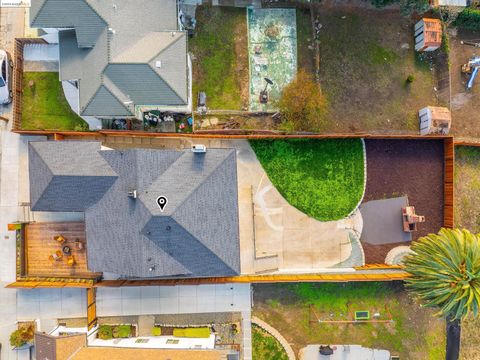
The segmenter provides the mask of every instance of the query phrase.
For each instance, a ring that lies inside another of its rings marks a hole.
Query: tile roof
[[[187,71],[187,38],[185,32],[177,31],[177,9],[175,0],[140,0],[134,1],[118,0],[113,4],[107,1],[87,0],[32,0],[31,15],[31,27],[68,28],[59,32],[60,56],[60,80],[78,80],[80,95],[80,115],[130,117],[134,112],[134,105],[175,106],[188,104]]]
[[[193,277],[238,275],[240,270],[239,255],[238,205],[236,163],[236,155],[234,149],[208,149],[207,154],[194,154],[190,150],[178,151],[135,149],[122,151],[100,150],[99,142],[31,142],[30,147],[30,178],[32,210],[41,211],[84,211],[88,246],[88,265],[90,271],[116,273],[124,276],[141,278],[174,276]],[[168,203],[162,212],[156,203],[159,196],[167,197]],[[136,189],[138,195],[136,199],[129,197],[128,192]],[[69,162],[62,171],[62,176],[58,176],[59,167]]]

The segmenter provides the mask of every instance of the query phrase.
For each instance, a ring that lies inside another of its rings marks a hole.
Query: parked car
[[[12,75],[13,63],[9,54],[9,53],[4,50],[0,50],[0,104],[7,104],[11,103],[13,97],[12,86],[13,79]]]

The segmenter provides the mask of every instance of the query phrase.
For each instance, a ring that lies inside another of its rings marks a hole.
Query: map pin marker
[[[163,212],[168,202],[167,198],[165,196],[161,196],[157,198],[157,203],[161,211],[162,212]]]

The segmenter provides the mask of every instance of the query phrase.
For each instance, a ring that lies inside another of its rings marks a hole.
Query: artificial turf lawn
[[[275,338],[259,327],[255,325],[252,325],[252,341],[253,359],[258,360],[288,360],[288,357],[285,351],[279,342]]]
[[[77,130],[81,128],[88,129],[86,122],[77,115],[70,107],[64,95],[58,72],[24,72],[23,77],[23,88],[22,129],[36,129]],[[34,84],[32,88],[28,85],[31,80]]]
[[[290,204],[306,214],[320,221],[328,221],[342,219],[355,209],[362,196],[364,187],[364,160],[362,143],[360,139],[294,139],[290,140],[251,140],[251,145],[270,180],[282,195]]]

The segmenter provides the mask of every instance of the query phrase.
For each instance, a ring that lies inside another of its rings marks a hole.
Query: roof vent
[[[162,67],[162,63],[161,60],[159,60],[155,62],[155,65],[157,68],[161,68]]]
[[[116,32],[113,28],[108,28],[108,31],[112,34],[114,35]]]
[[[137,191],[135,190],[130,191],[128,192],[128,196],[133,199],[136,199],[137,197]]]
[[[174,37],[176,34],[176,32],[171,32],[171,36]]]

